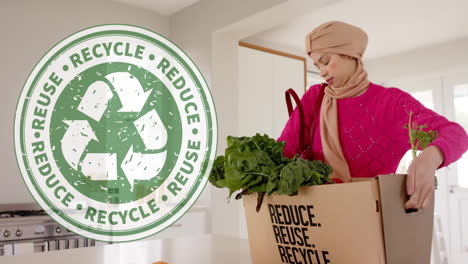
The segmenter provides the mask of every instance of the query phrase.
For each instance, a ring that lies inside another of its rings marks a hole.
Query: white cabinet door
[[[450,167],[451,172],[448,178],[449,189],[450,225],[450,256],[449,263],[468,263],[468,172],[468,155],[466,152],[460,160]],[[446,76],[444,83],[444,89],[448,115],[449,119],[453,120],[463,126],[466,131],[468,131],[468,70],[462,73]]]
[[[279,137],[285,125],[289,118],[285,98],[285,91],[290,88],[294,88],[300,99],[305,92],[304,71],[304,63],[299,60],[277,55],[273,55],[273,91],[272,89],[273,97],[273,106],[272,115],[273,113],[272,136],[275,139]]]
[[[198,236],[203,235],[208,233],[207,222],[207,208],[192,208],[173,224],[162,231],[156,234],[146,238],[144,240],[162,239],[189,236]]]
[[[272,113],[273,105],[273,92],[272,94],[273,80],[272,76],[273,68],[273,56],[268,53],[244,47],[239,47],[239,95],[238,136],[252,136],[256,133],[265,133],[271,136],[272,132],[273,117]]]
[[[257,133],[266,134],[275,139],[279,137],[288,119],[288,116],[284,93],[289,88],[293,88],[300,98],[304,93],[304,62],[299,60],[273,54],[245,47],[239,47],[239,67],[238,69],[239,83],[238,103],[239,101],[238,116],[238,136],[252,136]],[[237,203],[237,208],[239,213],[240,233],[240,238],[247,238],[247,231],[243,207],[241,201],[231,201]]]
[[[239,128],[238,133],[242,136],[252,136],[258,133],[265,133],[274,139],[278,138],[288,119],[288,116],[284,93],[289,88],[293,88],[301,98],[304,93],[304,65],[303,61],[244,47],[239,47]]]

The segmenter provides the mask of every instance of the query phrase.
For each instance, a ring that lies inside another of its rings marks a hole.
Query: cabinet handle
[[[449,188],[449,193],[453,194],[455,191],[456,186],[454,185],[450,185]]]

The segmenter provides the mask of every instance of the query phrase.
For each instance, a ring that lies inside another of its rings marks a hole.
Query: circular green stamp
[[[171,42],[160,35],[142,28],[126,25],[105,25],[91,28],[75,33],[54,46],[37,64],[25,84],[18,103],[15,120],[15,147],[19,166],[26,185],[37,202],[60,224],[81,235],[103,241],[130,241],[153,235],[169,226],[182,216],[193,204],[204,189],[216,153],[217,129],[215,109],[207,84],[199,70],[186,54]]]

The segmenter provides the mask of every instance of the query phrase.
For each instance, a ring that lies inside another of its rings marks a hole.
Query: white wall
[[[236,94],[237,84],[237,48],[236,37],[231,34],[221,35],[216,33],[233,24],[266,9],[270,8],[286,0],[265,0],[255,1],[241,0],[237,1],[221,0],[205,0],[187,8],[172,16],[170,20],[171,26],[170,39],[184,50],[192,59],[202,72],[210,86],[217,113],[218,127],[218,155],[224,154],[226,135],[236,135],[236,124],[237,98]],[[208,184],[202,196],[209,196],[211,201],[210,206],[210,231],[214,233],[236,236],[240,233],[239,227],[241,203],[233,199],[228,204],[227,199],[228,194],[226,190],[217,189]],[[223,54],[215,64],[219,65],[218,74],[213,67],[214,53]],[[224,80],[217,85],[213,85],[213,75]]]
[[[242,40],[242,41],[259,46],[279,51],[306,58],[306,70],[308,71],[319,72],[317,68],[314,65],[312,60],[305,52],[305,48],[301,49],[297,49],[290,46],[283,45],[281,44],[268,41],[252,36],[254,37],[250,37],[243,39]],[[313,84],[317,83],[316,80],[312,80]],[[306,88],[311,87],[308,84]],[[309,77],[307,81],[309,84]],[[319,82],[322,82],[321,78]],[[313,74],[311,73],[309,72],[309,74]],[[316,76],[313,77],[317,78]],[[317,75],[319,74],[314,74]]]
[[[218,154],[223,154],[226,146],[226,135],[238,135],[238,85],[237,80],[238,72],[238,41],[273,27],[318,8],[336,1],[336,0],[309,1],[305,0],[258,0],[254,1],[244,0],[233,1],[229,0],[205,0],[187,8],[171,17],[170,21],[171,27],[170,39],[183,49],[191,57],[201,70],[210,85],[217,112],[218,122]],[[239,236],[242,227],[243,209],[241,202],[233,200],[228,204],[227,199],[228,192],[209,185],[202,196],[210,195],[211,233]]]
[[[468,38],[465,38],[449,42],[433,45],[426,47],[413,50],[398,54],[364,62],[365,67],[368,72],[370,80],[376,82],[387,82],[393,80],[402,80],[418,78],[423,79],[429,77],[433,78],[468,68]]]
[[[213,39],[215,32],[221,32],[230,26],[235,24],[249,17],[255,17],[260,12],[286,2],[288,0],[258,0],[254,1],[242,0],[233,1],[227,0],[205,0],[184,9],[170,17],[170,26],[171,28],[170,39],[184,50],[192,59],[203,73],[207,81],[211,84],[212,80]],[[225,55],[232,55],[228,53]]]
[[[234,134],[235,126],[234,119],[226,114],[230,111],[235,112],[235,103],[234,90],[228,89],[224,86],[214,87],[212,80],[213,73],[212,68],[212,60],[213,46],[212,41],[214,33],[229,25],[286,0],[277,0],[271,1],[265,0],[255,1],[204,0],[177,13],[170,18],[170,39],[188,54],[201,71],[210,86],[217,113],[218,127],[218,155],[224,152],[224,142],[227,134]],[[213,188],[209,183],[202,195],[201,199],[207,199],[211,201],[209,210],[210,220],[208,224],[211,232],[229,235],[235,235],[239,233],[239,227],[237,213],[240,209],[240,202],[233,200],[227,204],[228,191]],[[216,46],[225,51],[225,67],[235,69],[237,64],[230,66],[229,62],[236,59],[236,54],[228,51],[229,47]],[[231,74],[237,76],[237,72]]]
[[[47,51],[56,43],[73,33],[85,28],[101,24],[119,23],[124,24],[131,24],[147,28],[166,36],[169,36],[169,18],[146,10],[130,7],[124,4],[116,3],[112,1],[98,1],[82,0],[78,1],[46,0],[37,1],[33,0],[1,0],[0,5],[0,48],[2,59],[0,66],[1,94],[0,113],[0,166],[1,170],[0,183],[0,203],[24,203],[33,201],[22,180],[17,166],[13,144],[13,123],[17,100],[23,85],[34,66]]]

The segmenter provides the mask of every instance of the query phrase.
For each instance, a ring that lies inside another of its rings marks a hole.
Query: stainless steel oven
[[[35,252],[39,252],[70,249],[75,248],[92,247],[101,244],[108,244],[83,237],[72,232],[62,227],[35,204],[0,204],[0,256],[8,256],[25,254]]]

